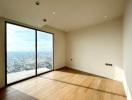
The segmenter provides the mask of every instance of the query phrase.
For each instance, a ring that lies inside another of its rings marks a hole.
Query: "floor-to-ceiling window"
[[[30,77],[35,76],[42,73],[49,71],[53,69],[53,34],[48,33],[25,27],[18,25],[12,24],[7,22],[6,25],[6,62],[7,84],[13,83]]]
[[[53,67],[53,35],[52,34],[48,34],[44,32],[40,31],[37,31],[37,73],[39,74],[52,69]]]

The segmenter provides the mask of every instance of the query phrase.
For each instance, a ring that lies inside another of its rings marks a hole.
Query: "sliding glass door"
[[[6,23],[6,62],[6,72],[7,84],[10,84],[21,80],[26,79],[51,70],[53,69],[53,34],[48,33],[36,30],[37,29],[33,29],[18,25],[9,23]]]
[[[53,35],[45,32],[39,31],[37,31],[37,73],[39,74],[53,69]]]
[[[20,26],[19,26],[12,24],[7,23],[7,84],[8,84],[24,79],[35,75],[35,60],[36,62],[35,57],[35,30],[34,30]]]

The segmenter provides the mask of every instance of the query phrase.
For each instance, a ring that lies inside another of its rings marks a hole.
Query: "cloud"
[[[19,26],[11,24],[8,23],[7,26],[7,49],[8,51],[19,52],[27,52],[31,51],[31,52],[35,51],[35,30]],[[38,35],[37,34],[38,40],[38,50],[42,52],[43,51],[51,51],[52,49],[52,44],[53,46],[52,39],[53,41],[52,37],[53,39],[52,35],[47,33],[38,31],[37,33]]]

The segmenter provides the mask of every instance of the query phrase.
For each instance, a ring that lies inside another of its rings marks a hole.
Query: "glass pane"
[[[35,75],[35,30],[34,30],[27,28],[19,26],[12,24],[7,23],[6,26],[7,24],[7,84],[11,83],[27,78]]]
[[[45,32],[37,31],[37,73],[39,74],[53,69],[53,35]]]

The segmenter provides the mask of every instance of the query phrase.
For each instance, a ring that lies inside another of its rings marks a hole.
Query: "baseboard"
[[[65,68],[69,68],[70,69],[75,70],[84,74],[85,74],[98,77],[107,79],[112,80],[114,79],[112,79],[98,75],[86,72],[87,71],[83,71],[76,68],[70,67],[65,66]],[[63,66],[63,68],[64,68],[64,67]],[[61,69],[61,68],[60,67],[60,69]]]
[[[66,66],[64,66],[60,67],[54,68],[54,70],[57,70],[62,68]]]
[[[68,68],[71,68],[76,70],[83,71],[83,72],[86,72],[86,73],[93,74],[97,76],[103,77],[108,79],[116,80],[116,81],[122,82],[123,81],[123,71],[118,68],[115,68],[116,74],[115,76],[105,75],[104,73],[97,73],[86,68],[83,67],[81,69],[80,67],[71,67],[71,66],[67,66]],[[108,72],[108,70],[104,70]],[[116,76],[116,77],[115,77]]]
[[[132,100],[132,99],[129,88],[128,87],[125,74],[124,72],[123,79],[123,83],[125,91],[127,98],[127,100]]]

